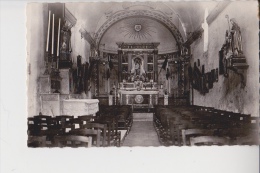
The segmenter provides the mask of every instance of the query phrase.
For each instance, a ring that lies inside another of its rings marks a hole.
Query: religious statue
[[[66,54],[66,50],[68,49],[68,42],[67,44],[68,40],[66,35],[65,35],[61,38],[63,38],[62,41],[61,48],[61,52],[65,52]]]
[[[244,79],[244,72],[249,66],[246,61],[246,57],[243,55],[242,44],[242,36],[240,28],[237,23],[235,19],[233,18],[229,20],[229,16],[227,15],[224,17],[227,18],[228,24],[228,25],[231,24],[231,26],[229,26],[229,30],[226,31],[225,37],[225,41],[221,49],[220,54],[220,68],[224,69],[223,70],[223,73],[225,77],[229,77],[229,70],[231,70],[237,74],[241,77],[241,87],[243,88],[246,84],[245,80]]]
[[[65,22],[61,30],[61,44],[59,48],[60,50],[60,60],[62,61],[66,61],[70,60],[70,53],[72,52],[71,43],[71,30],[69,29],[68,22],[65,21]]]
[[[140,75],[140,61],[136,60],[135,63],[135,75]]]
[[[232,50],[234,54],[234,55],[238,55],[243,54],[242,49],[242,38],[240,28],[234,18],[230,19],[230,21],[232,25],[230,32],[231,42]]]
[[[141,58],[135,58],[133,59],[132,60],[132,66],[131,73],[134,73],[135,76],[140,76],[146,73],[145,72],[143,65],[143,60],[142,62]]]

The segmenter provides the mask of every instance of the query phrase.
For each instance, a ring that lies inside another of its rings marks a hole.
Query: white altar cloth
[[[66,100],[63,100],[62,103],[62,114],[65,115],[72,115],[76,116],[89,115],[95,115],[99,110],[99,104],[98,106],[99,100],[97,99],[70,99]]]

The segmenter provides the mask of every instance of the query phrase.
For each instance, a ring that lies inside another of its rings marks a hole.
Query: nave
[[[97,116],[80,116],[76,118],[72,116],[61,116],[55,117],[39,115],[32,118],[28,118],[28,147],[78,147],[82,146],[89,147],[139,147],[178,146],[203,145],[259,145],[259,118],[251,117],[248,115],[239,114],[231,112],[217,110],[208,107],[190,106],[178,106],[174,107],[160,106],[156,106],[153,113],[133,113],[131,107],[127,106],[114,106],[112,111],[110,107],[104,107],[98,112]],[[115,112],[113,114],[107,115],[107,112]]]
[[[110,147],[212,145],[254,145],[259,144],[259,52],[258,44],[259,24],[257,6],[256,2],[215,2],[154,2],[146,3],[142,2],[48,3],[28,4],[28,20],[28,44],[27,49],[28,77],[28,128],[28,147],[77,147],[81,146],[90,147]],[[237,9],[241,9],[242,13],[237,13]]]
[[[137,115],[134,115],[133,118],[133,124],[131,130],[125,139],[122,146],[129,147],[143,147],[147,146],[154,147],[161,146],[160,142],[159,141],[158,136],[155,130],[153,123],[153,113],[148,113],[150,114],[150,118],[146,116],[143,116],[141,115],[145,113],[133,113]]]

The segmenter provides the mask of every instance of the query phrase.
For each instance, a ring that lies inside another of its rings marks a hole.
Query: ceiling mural
[[[119,34],[123,34],[125,38],[132,38],[141,40],[142,39],[147,39],[147,37],[152,37],[152,32],[155,33],[156,33],[155,29],[152,25],[151,23],[144,19],[136,18],[132,18],[132,19],[124,21],[124,26],[120,27],[121,33]]]

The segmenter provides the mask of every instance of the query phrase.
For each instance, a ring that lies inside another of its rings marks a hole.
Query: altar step
[[[133,113],[133,121],[153,121],[153,113]]]
[[[147,105],[134,105],[133,108],[133,112],[136,113],[150,113],[154,112],[154,108],[149,106],[150,105],[145,106]]]

